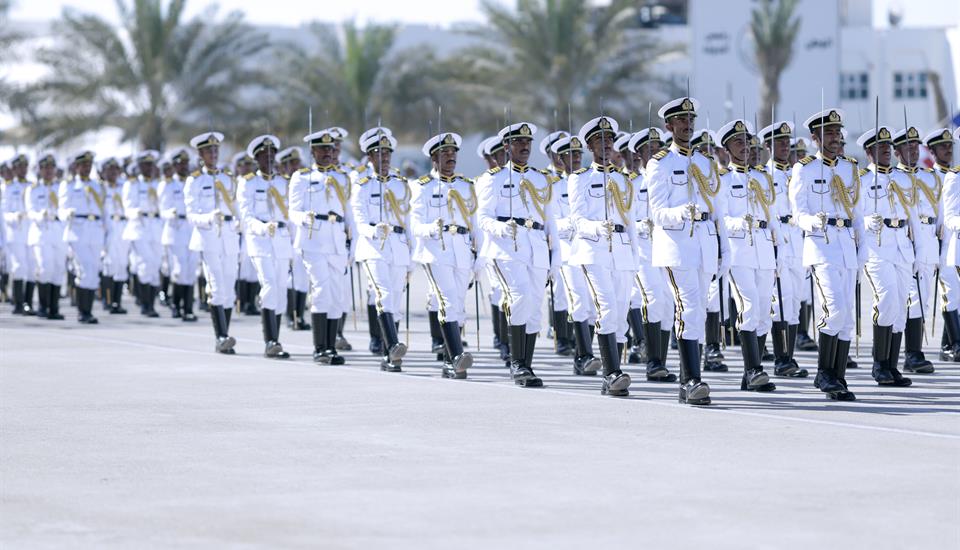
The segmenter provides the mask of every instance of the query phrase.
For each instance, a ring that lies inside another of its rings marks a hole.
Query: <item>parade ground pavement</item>
[[[365,319],[345,334],[354,347],[344,367],[314,365],[310,333],[282,329],[281,340],[293,357],[286,361],[264,359],[259,317],[234,316],[232,331],[238,338],[237,356],[213,354],[213,331],[205,313],[196,324],[138,315],[111,316],[97,309],[99,326],[79,326],[73,308],[63,307],[67,320],[58,322],[11,316],[8,304],[0,307],[0,541],[2,548],[484,548],[764,548],[951,549],[960,545],[960,366],[937,363],[934,375],[914,375],[911,389],[880,389],[869,376],[869,343],[861,343],[861,368],[847,372],[856,403],[829,402],[807,379],[775,380],[779,391],[764,395],[739,391],[739,348],[726,350],[729,373],[706,373],[715,404],[705,409],[677,404],[677,385],[646,383],[639,365],[626,368],[635,381],[628,398],[602,397],[599,377],[574,377],[569,358],[556,356],[545,332],[538,341],[534,367],[546,382],[543,389],[516,388],[490,345],[489,322],[484,316],[478,352],[475,321],[467,325],[468,347],[477,360],[466,381],[444,380],[430,350],[426,318],[419,300],[408,331],[411,350],[400,373],[383,373],[367,348]],[[801,365],[814,370],[814,353],[800,353]],[[677,373],[677,352],[670,351],[670,368]],[[936,359],[932,338],[926,356]]]

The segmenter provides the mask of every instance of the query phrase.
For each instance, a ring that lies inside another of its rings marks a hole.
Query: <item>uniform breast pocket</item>
[[[686,185],[688,181],[685,171],[675,171],[671,174],[670,179],[671,184],[678,186]]]
[[[743,184],[739,184],[737,185],[731,185],[729,193],[730,197],[734,199],[741,199],[747,197],[747,191]]]
[[[815,179],[813,184],[811,186],[811,192],[821,195],[830,193],[830,188],[826,179]]]
[[[604,193],[603,184],[592,184],[588,190],[588,196],[595,198],[604,198]]]
[[[438,208],[446,206],[447,202],[445,196],[442,194],[431,194],[429,201],[429,205],[432,207]]]
[[[368,204],[373,207],[379,208],[381,201],[380,193],[376,193],[369,195],[368,200]]]
[[[502,186],[500,192],[500,196],[505,198],[512,197],[516,197],[518,194],[516,184],[507,184]]]
[[[869,198],[885,198],[887,195],[887,191],[884,185],[874,183],[868,190],[867,194]]]

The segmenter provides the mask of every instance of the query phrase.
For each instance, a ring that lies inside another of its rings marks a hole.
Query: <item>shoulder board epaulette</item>
[[[854,157],[848,156],[843,156],[844,159],[854,164],[858,164],[858,162]]]
[[[488,175],[489,174],[494,174],[500,171],[501,171],[502,168],[500,167],[494,167],[487,170]]]
[[[858,175],[861,177],[868,173],[870,171],[864,168],[861,168],[860,170],[859,168]]]
[[[399,174],[395,174],[394,177],[405,183],[409,181],[406,177]]]
[[[312,170],[311,168],[307,167],[303,167],[298,170],[298,173],[303,174],[307,174],[311,172]]]
[[[762,172],[766,172],[765,167],[761,165],[757,165],[753,167],[756,170]]]
[[[458,173],[453,176],[457,178],[458,178],[467,183],[472,184],[475,182],[471,179],[466,177],[462,174]]]
[[[816,157],[810,156],[809,155],[802,158],[798,161],[800,164],[805,165],[809,164]]]
[[[950,170],[955,173],[960,173],[960,165],[959,165],[951,168]]]
[[[702,152],[700,152],[700,154],[708,159],[713,160],[714,160],[714,156],[708,153]]]
[[[251,172],[242,177],[248,181],[252,179],[256,176],[256,172]]]
[[[658,160],[662,159],[663,158],[668,154],[669,150],[662,150],[655,153],[652,157],[653,159]]]
[[[548,176],[552,174],[547,170],[545,169],[535,168],[535,170],[543,175]]]
[[[199,170],[194,170],[190,175],[190,176],[195,178],[200,176],[202,172]]]
[[[370,180],[370,177],[369,176],[365,176],[358,179],[357,182],[358,185],[362,185],[366,183]]]
[[[725,167],[721,166],[718,168],[718,172],[720,176],[726,175],[729,172]]]
[[[334,169],[335,171],[341,174],[347,174],[347,172],[343,167],[338,165],[339,166],[335,166]]]
[[[35,181],[30,184],[31,189],[32,188],[35,188],[39,186],[40,185],[39,181]]]
[[[626,176],[629,180],[633,180],[639,177],[639,174],[635,172],[631,171],[629,171],[625,172]]]
[[[431,176],[427,175],[425,175],[416,180],[421,184],[425,184],[431,181],[432,180]]]
[[[588,171],[588,167],[582,167],[579,169],[574,171],[573,174],[580,174],[584,173]]]
[[[926,167],[922,170],[928,173],[932,173],[935,171],[931,168],[928,168]]]

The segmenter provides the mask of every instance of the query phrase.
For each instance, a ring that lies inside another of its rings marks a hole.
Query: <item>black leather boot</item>
[[[509,330],[510,325],[506,315],[506,312],[501,309],[499,312],[500,338],[501,342],[500,355],[501,359],[507,362],[507,366],[509,367],[509,363],[511,356]]]
[[[838,341],[837,337],[820,332],[819,336],[818,353],[818,371],[814,381],[814,386],[823,392],[830,394],[838,392],[845,391],[844,386],[837,380],[837,372],[835,368]]]
[[[381,370],[392,372],[401,372],[402,359],[406,353],[407,349],[406,344],[399,342],[397,325],[394,320],[392,313],[383,312],[379,316],[380,332],[383,338],[384,346],[384,357],[381,363]]]
[[[711,403],[709,386],[700,379],[700,344],[697,340],[678,339],[678,347],[680,358],[680,379],[679,402],[692,405],[707,405]]]
[[[60,292],[60,286],[51,284],[48,287],[48,311],[47,320],[63,320],[64,316],[59,312]]]
[[[569,356],[573,354],[573,347],[569,339],[568,318],[568,312],[565,310],[553,311],[554,331],[554,336],[556,344],[556,354],[563,356]]]
[[[95,299],[95,290],[89,289],[84,289],[77,287],[77,306],[79,314],[79,322],[83,324],[97,324],[98,322],[97,318],[92,315],[92,310]]]
[[[290,354],[283,350],[282,346],[279,341],[280,323],[280,315],[273,310],[265,308],[261,308],[261,317],[263,326],[265,345],[264,357],[279,359],[288,359]]]
[[[196,322],[197,318],[193,311],[194,301],[194,285],[179,285],[181,290],[180,291],[182,310],[182,321],[187,322]]]
[[[817,351],[819,346],[815,343],[807,332],[812,315],[812,305],[806,302],[801,302],[800,316],[799,321],[798,332],[795,349],[801,351]]]
[[[311,322],[312,338],[314,347],[313,358],[314,362],[325,364],[329,364],[329,357],[324,353],[327,348],[326,336],[327,338],[326,326],[328,321],[326,313],[311,313]]]
[[[833,373],[835,374],[835,380],[842,388],[840,391],[828,392],[828,398],[840,401],[854,401],[856,398],[853,392],[849,391],[845,377],[845,373],[849,363],[849,356],[850,340],[842,340],[838,338],[835,345]]]
[[[619,397],[629,395],[630,376],[621,371],[616,336],[616,332],[607,334],[597,334],[598,346],[600,350],[603,372],[601,394]]]
[[[596,375],[600,367],[601,362],[592,355],[592,340],[590,330],[587,321],[572,322],[573,328],[576,355],[574,359],[574,374],[591,376]]]
[[[953,348],[950,344],[950,338],[948,334],[948,328],[946,318],[948,312],[945,311],[941,313],[944,318],[944,323],[942,328],[941,339],[939,354],[939,360],[945,362],[953,362],[954,358]]]
[[[330,319],[328,315],[326,322],[326,337],[325,341],[327,347],[325,351],[326,355],[330,358],[329,365],[336,366],[345,364],[345,358],[339,355],[337,348],[337,340],[340,318]]]
[[[891,338],[889,354],[887,360],[887,370],[893,380],[889,385],[896,387],[908,387],[912,385],[912,380],[902,375],[898,369],[899,356],[901,343],[902,333],[893,333]]]
[[[627,359],[627,364],[640,364],[649,361],[649,345],[646,345],[646,353],[642,353],[641,345],[646,339],[646,331],[644,327],[643,315],[641,310],[637,308],[632,308],[628,310],[627,317],[630,335],[629,342],[631,346]],[[646,360],[641,356],[646,355]]]
[[[923,319],[919,318],[908,318],[906,323],[905,338],[905,354],[904,367],[906,371],[919,374],[929,374],[934,372],[934,365],[926,359],[922,350],[923,336]]]
[[[376,306],[368,304],[367,309],[368,331],[370,338],[368,349],[373,355],[380,356],[384,355],[383,342],[381,335]]]
[[[346,339],[343,334],[343,330],[346,322],[347,315],[345,312],[339,319],[337,325],[337,336],[335,342],[335,348],[339,351],[352,351],[352,345]]]
[[[181,309],[180,305],[183,298],[182,294],[183,294],[182,288],[179,284],[174,284],[172,290],[172,299],[168,300],[167,302],[170,308],[172,318],[176,319],[182,317]]]
[[[944,324],[944,329],[947,333],[947,336],[952,353],[948,355],[949,361],[956,362],[960,362],[960,313],[956,310],[943,312]]]
[[[33,306],[33,298],[35,286],[35,282],[31,281],[26,281],[24,286],[23,305],[23,315],[33,316],[37,314]]]
[[[532,366],[533,356],[535,352],[535,347],[538,336],[538,333],[529,333],[525,335],[524,356],[524,364],[526,368],[534,377],[527,379],[522,385],[525,387],[542,387],[543,383],[541,379],[535,375]]]
[[[296,330],[311,330],[311,325],[306,320],[306,308],[307,292],[295,291],[294,294],[294,312],[296,320],[294,328]]]
[[[215,351],[218,353],[231,355],[236,353],[234,349],[236,340],[228,334],[228,329],[227,310],[222,306],[209,306],[210,313],[215,332],[216,343],[215,344]]]
[[[472,366],[473,360],[472,355],[468,352],[464,352],[461,337],[459,323],[455,322],[444,322],[441,326],[441,332],[444,343],[446,355],[442,375],[445,378],[463,379],[467,378],[467,370]]]
[[[517,385],[523,385],[535,376],[531,370],[527,368],[525,361],[526,333],[526,325],[508,325],[508,334],[510,350],[510,366],[511,376]]]
[[[721,340],[724,336],[722,332],[719,312],[707,312],[705,327],[705,340],[703,360],[703,370],[709,372],[727,372],[728,368],[723,362],[724,357],[721,348]]]
[[[770,353],[766,345],[767,335],[765,334],[763,335],[758,335],[758,340],[761,358],[761,362],[769,362],[775,360],[774,354]]]
[[[111,303],[109,313],[112,314],[127,314],[127,310],[122,307],[122,302],[124,282],[122,281],[113,280],[113,283],[111,295]]]
[[[667,365],[667,360],[669,348],[669,344],[672,333],[672,330],[663,330],[661,325],[659,345],[658,349],[660,362],[666,369],[670,369]],[[652,380],[650,381],[677,382],[677,376],[668,371],[668,375],[660,380]]]
[[[143,315],[149,318],[158,318],[159,316],[155,309],[155,302],[159,288],[159,287],[151,285],[141,284],[144,293],[143,302]]]
[[[879,385],[892,385],[894,380],[893,376],[889,371],[888,361],[890,353],[891,340],[892,336],[892,326],[883,326],[873,325],[873,340],[872,353],[873,357],[872,376]]]
[[[444,351],[444,341],[439,319],[439,315],[438,311],[428,311],[428,321],[431,338],[431,351],[435,354],[438,361],[442,361],[444,359],[443,355]]]
[[[24,315],[24,281],[19,279],[14,279],[12,283],[12,296],[14,308],[12,314]]]
[[[771,383],[767,374],[763,370],[761,356],[759,339],[755,331],[740,331],[740,336],[741,350],[744,363],[744,373],[742,377],[740,389],[746,391],[769,392],[776,390],[775,384]]]
[[[491,312],[491,320],[493,332],[493,347],[499,350],[501,346],[500,333],[500,320],[499,309],[498,305],[490,304]]]

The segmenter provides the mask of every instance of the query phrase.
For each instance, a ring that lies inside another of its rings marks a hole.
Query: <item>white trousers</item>
[[[500,281],[493,266],[492,261],[485,263],[487,270],[488,278],[490,286],[490,290],[488,294],[488,298],[491,304],[499,306],[503,300],[503,295]]]
[[[555,277],[551,284],[553,285],[553,307],[554,311],[569,311],[569,304],[568,295],[565,282],[563,277],[560,275]]]
[[[31,260],[28,248],[25,243],[19,242],[5,242],[4,246],[6,250],[7,260],[7,270],[11,279],[20,280],[27,280],[32,276],[30,266]]]
[[[628,329],[627,316],[630,300],[630,293],[625,290],[631,287],[634,273],[630,271],[620,271],[597,265],[586,265],[582,268],[596,309],[598,313],[596,323],[598,334],[616,334],[617,343],[626,343],[626,333]]]
[[[298,292],[309,292],[310,279],[302,257],[295,253],[292,260],[288,288],[292,289]]]
[[[158,240],[144,238],[135,241],[131,241],[132,253],[132,269],[137,275],[141,284],[158,286],[160,282],[160,266],[163,254],[163,248]]]
[[[564,281],[563,285],[568,303],[568,314],[574,322],[587,322],[596,323],[597,315],[593,300],[591,298],[583,270],[576,266],[564,264],[560,269],[560,278]]]
[[[53,241],[36,245],[31,247],[33,258],[35,281],[39,283],[45,283],[57,285],[61,285],[66,275],[66,247],[63,241]]]
[[[732,294],[738,309],[736,324],[737,330],[756,332],[759,337],[768,333],[772,324],[771,306],[773,301],[771,295],[774,285],[774,270],[769,270],[747,267],[733,266],[728,274]]]
[[[472,270],[451,265],[423,264],[431,290],[436,302],[438,315],[440,322],[456,322],[463,326],[466,320],[466,296]]]
[[[666,268],[667,278],[673,295],[675,315],[675,331],[679,339],[703,341],[705,328],[707,294],[712,275],[704,273],[698,269]]]
[[[939,276],[939,288],[941,304],[940,305],[940,311],[956,311],[960,305],[960,268],[953,266],[947,266],[945,265],[940,267]]]
[[[107,234],[103,262],[103,274],[117,281],[126,281],[128,278],[128,270],[130,262],[130,242],[122,239],[122,227],[118,226],[111,229]]]
[[[290,260],[278,258],[274,256],[259,256],[250,258],[256,270],[260,287],[259,297],[261,302],[261,307],[276,312],[283,312],[286,307],[287,299],[286,284],[289,272]]]
[[[661,322],[664,327],[673,322],[673,315],[674,303],[669,288],[664,269],[659,267],[641,265],[634,278],[637,300],[631,299],[631,305],[640,308],[646,322],[651,323]]]
[[[892,326],[895,333],[904,331],[907,315],[907,302],[912,279],[911,266],[882,260],[868,260],[864,268],[865,278],[873,294],[873,312],[872,321],[875,326]]]
[[[238,275],[241,280],[248,282],[258,282],[259,278],[251,257],[247,254],[245,241],[241,234],[240,239],[239,270]]]
[[[819,321],[816,329],[828,335],[837,335],[839,339],[848,341],[852,339],[855,327],[855,302],[856,270],[840,266],[825,264],[817,264],[810,267],[820,304],[818,308]]]
[[[342,276],[347,257],[302,251],[295,255],[294,264],[300,259],[309,278],[310,292],[310,313],[325,313],[331,319],[339,318],[344,312],[349,300],[343,283],[350,283]]]
[[[204,274],[208,291],[208,304],[216,306],[222,306],[228,309],[233,308],[236,300],[235,284],[238,276],[238,254],[225,254],[222,249],[202,253],[201,257]]]
[[[394,320],[399,322],[404,304],[404,288],[406,283],[407,271],[407,266],[397,266],[386,261],[378,259],[366,260],[362,262],[368,278],[368,283],[372,285],[374,293],[374,304],[377,308],[378,313],[390,313],[394,315]]]
[[[538,333],[541,328],[543,303],[548,270],[543,268],[535,268],[525,262],[510,260],[491,260],[492,268],[498,277],[503,296],[500,307],[505,314],[510,325],[526,325],[526,334]]]
[[[192,251],[188,248],[187,243],[178,243],[178,244],[167,247],[167,256],[169,264],[171,282],[175,284],[184,285],[193,285],[196,281],[197,266],[199,258],[196,252]]]
[[[925,317],[927,313],[931,310],[933,294],[934,290],[933,285],[933,275],[935,266],[930,264],[923,264],[916,277],[911,273],[909,279],[909,305],[908,318],[915,318]],[[919,287],[917,282],[919,277]]]
[[[96,244],[81,242],[71,243],[70,249],[72,256],[72,263],[76,286],[83,289],[94,290],[99,289],[99,267],[100,263],[101,247]]]
[[[776,279],[774,280],[773,295],[773,319],[776,321],[785,321],[789,324],[799,324],[799,313],[801,297],[803,290],[802,286],[805,281],[803,268],[797,267],[787,267],[780,276],[780,295],[783,301],[783,315],[786,319],[781,319],[779,302]]]

